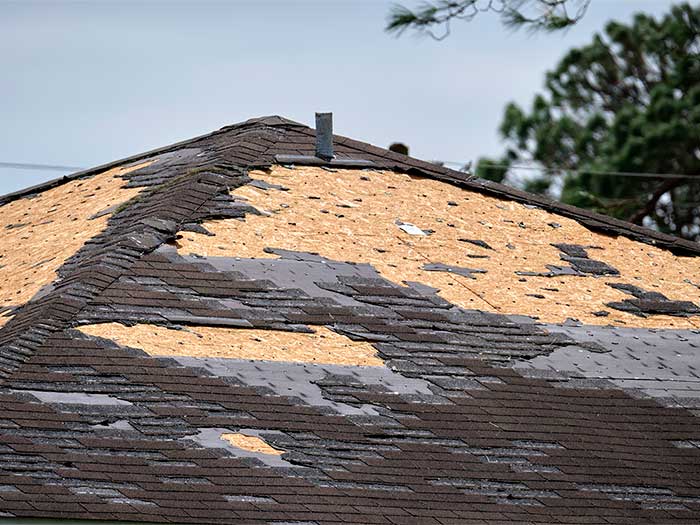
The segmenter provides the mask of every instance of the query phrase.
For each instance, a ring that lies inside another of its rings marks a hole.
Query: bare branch
[[[652,213],[662,196],[678,186],[687,183],[688,179],[677,178],[679,179],[668,179],[658,186],[647,201],[645,205],[634,213],[628,220],[633,223],[641,225],[643,218]]]
[[[525,27],[532,31],[554,31],[566,28],[578,22],[585,14],[591,0],[433,0],[421,4],[413,10],[398,4],[391,7],[385,30],[398,36],[408,29],[430,36],[438,41],[446,38],[450,32],[449,22],[454,19],[472,21],[479,13],[492,12],[499,14],[504,25],[513,28]],[[443,32],[437,36],[433,29],[444,26]],[[569,7],[575,5],[577,9],[573,15],[569,15]]]

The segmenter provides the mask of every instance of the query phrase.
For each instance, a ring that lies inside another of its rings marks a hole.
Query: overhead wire
[[[553,167],[511,164],[504,164],[484,162],[485,166],[497,168],[521,170],[529,170],[553,173],[562,172],[582,174],[605,175],[611,176],[628,177],[661,178],[677,179],[678,178],[696,178],[700,179],[700,174],[698,175],[671,173],[656,173],[634,172],[594,170],[578,170],[561,167]],[[468,166],[471,162],[443,161],[434,161],[439,163],[458,166]]]
[[[539,166],[516,164],[505,164],[485,162],[488,167],[506,169],[539,171],[548,173],[565,172],[569,173],[601,175],[625,177],[662,178],[700,178],[700,175],[683,174],[675,173],[654,173],[638,172],[616,171],[592,170],[578,170],[561,167],[555,167]],[[0,168],[57,171],[80,171],[85,169],[84,167],[35,163],[24,163],[0,161]],[[462,167],[472,165],[470,162],[465,162],[436,160],[435,163],[458,166]]]
[[[80,171],[86,168],[72,166],[59,165],[32,163],[4,162],[0,161],[0,168],[19,169],[54,171]]]

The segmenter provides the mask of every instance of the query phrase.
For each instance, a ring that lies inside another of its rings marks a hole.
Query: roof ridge
[[[156,155],[169,152],[227,132],[260,126],[265,127],[302,127],[312,129],[305,125],[278,115],[268,115],[249,119],[245,121],[224,126],[216,130],[187,139],[132,155],[59,177],[9,193],[0,196],[0,206],[29,195],[48,190],[74,180],[94,175],[100,172],[130,163],[147,159]]]
[[[239,129],[260,124],[266,126],[274,127],[283,126],[311,128],[306,125],[278,115],[268,115],[266,116],[256,117],[248,119],[245,121],[224,126],[218,131],[222,131],[234,129]]]
[[[364,142],[340,135],[334,135],[334,141],[338,146],[338,156],[360,153],[377,164],[377,168],[396,170],[433,178],[474,191],[539,207],[575,220],[590,229],[614,235],[622,235],[644,243],[651,244],[685,255],[700,255],[700,243],[654,230],[592,211],[565,204],[543,196],[533,194],[502,184],[476,178],[468,174],[395,152]],[[232,146],[218,148],[222,150],[239,148],[249,153],[244,157],[238,156],[235,160],[241,167],[248,168],[276,164],[275,152],[314,153],[294,142],[288,132],[295,132],[309,138],[315,137],[315,130],[306,125],[275,114],[248,119],[242,122],[225,126],[215,131],[131,156],[55,179],[21,190],[0,196],[0,206],[17,199],[47,190],[73,180],[94,175],[108,169],[143,160],[235,132],[251,132],[268,129],[284,130],[282,136],[249,141],[239,140]]]

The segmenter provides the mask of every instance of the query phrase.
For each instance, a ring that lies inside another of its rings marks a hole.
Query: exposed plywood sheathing
[[[272,455],[281,455],[283,451],[274,448],[260,438],[253,436],[249,436],[239,433],[225,433],[221,435],[221,439],[226,441],[233,446],[243,450],[258,453]]]
[[[86,242],[104,229],[111,212],[101,213],[126,201],[138,194],[139,188],[124,188],[125,181],[119,176],[149,164],[144,163],[125,168],[115,168],[89,178],[71,181],[33,196],[12,201],[0,208],[0,230],[2,234],[0,242],[0,307],[12,304],[22,304],[27,301],[43,287],[56,279],[56,270]]]
[[[377,356],[374,348],[370,343],[353,341],[324,327],[315,327],[316,333],[303,333],[280,331],[199,326],[178,330],[155,325],[141,324],[127,327],[116,322],[83,326],[78,329],[87,334],[110,339],[122,345],[139,348],[153,356],[167,356],[178,355],[196,357],[208,357],[268,361],[298,362],[328,364],[366,366],[383,366],[383,361]]]
[[[650,291],[659,291],[671,299],[700,301],[700,289],[685,281],[700,274],[700,258],[680,257],[668,251],[622,237],[616,238],[593,232],[573,220],[543,210],[473,192],[435,180],[396,173],[359,170],[328,170],[316,167],[285,168],[278,165],[268,172],[252,171],[252,177],[287,189],[262,189],[249,185],[234,190],[233,195],[246,199],[264,215],[248,215],[245,220],[214,220],[203,224],[214,236],[183,232],[178,252],[208,256],[274,257],[263,250],[268,247],[317,253],[331,259],[372,264],[384,277],[395,282],[419,281],[439,289],[442,297],[465,308],[537,316],[541,321],[558,323],[572,317],[586,323],[654,327],[694,328],[700,326],[700,320],[659,315],[643,318],[605,307],[605,303],[624,300],[627,294],[607,286],[607,282],[626,282]],[[587,250],[591,258],[605,262],[620,271],[620,276],[520,276],[517,272],[547,272],[546,265],[566,266],[553,242],[599,247]],[[451,272],[425,271],[422,266],[430,263],[484,270],[471,278]],[[403,221],[432,234],[414,235],[398,227]],[[466,240],[484,240],[493,250],[472,244]],[[610,312],[605,318],[592,314],[602,310]]]

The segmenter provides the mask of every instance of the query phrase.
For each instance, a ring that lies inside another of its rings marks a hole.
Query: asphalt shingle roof
[[[700,519],[700,246],[342,137],[335,137],[336,164],[282,166],[285,155],[314,155],[314,130],[279,117],[266,117],[1,198],[8,215],[0,255],[13,263],[0,269],[0,517],[39,517],[187,523],[261,523],[294,524],[697,523]],[[43,250],[28,250],[58,226],[73,254],[47,243]],[[354,168],[346,160],[372,162]]]

